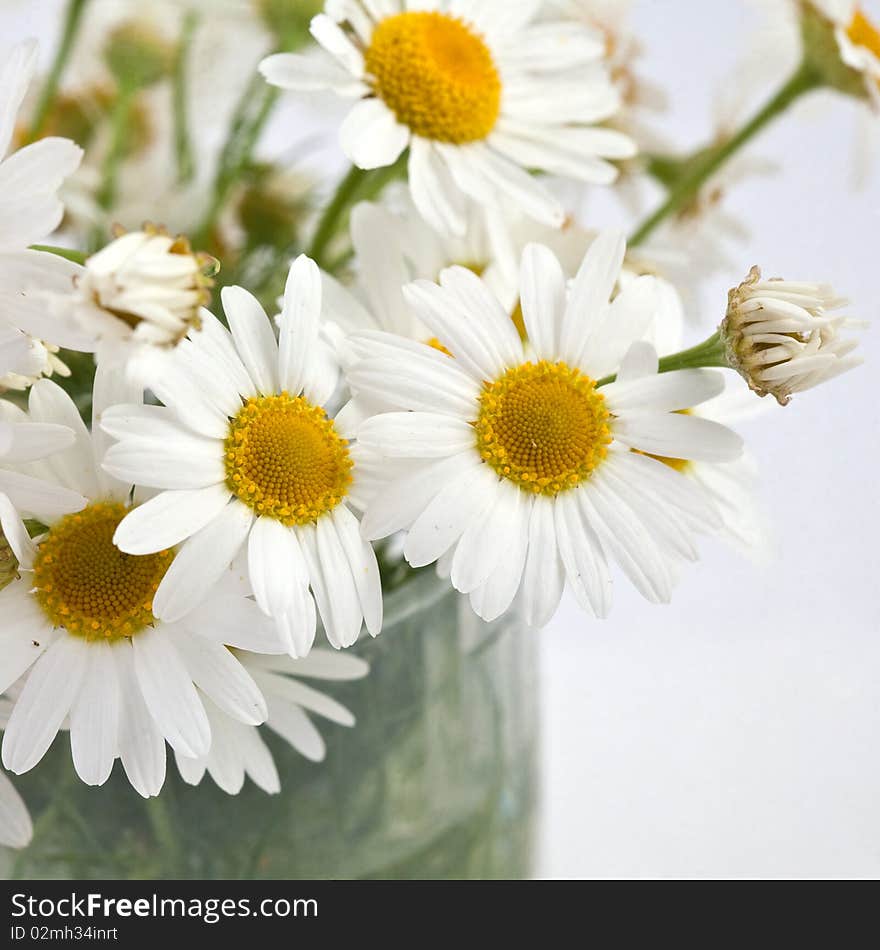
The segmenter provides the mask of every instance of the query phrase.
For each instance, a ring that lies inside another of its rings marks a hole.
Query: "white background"
[[[542,816],[537,873],[544,877],[875,877],[880,875],[880,650],[878,476],[877,332],[870,328],[863,337],[867,366],[750,424],[744,434],[762,464],[764,501],[774,520],[779,555],[769,566],[757,567],[717,544],[705,544],[702,562],[686,572],[671,607],[651,607],[620,582],[611,620],[592,622],[568,598],[542,637]],[[752,229],[736,272],[719,276],[706,295],[702,319],[708,328],[722,316],[727,290],[758,262],[769,275],[828,280],[853,301],[853,314],[874,321],[880,314],[880,170],[860,192],[853,189],[854,103],[823,95],[769,129],[753,150],[782,164],[780,176],[748,182],[733,193],[730,205]],[[744,79],[734,68],[748,50],[761,20],[744,0],[636,0],[632,22],[646,49],[642,71],[668,88],[672,106],[661,127],[686,149],[702,143],[713,128],[713,101],[718,85]],[[0,46],[31,32],[51,45],[59,4],[55,0],[6,0],[0,7]],[[590,227],[604,223],[600,201]],[[341,161],[333,144],[328,161]]]

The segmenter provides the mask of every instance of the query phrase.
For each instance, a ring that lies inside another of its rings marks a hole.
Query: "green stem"
[[[703,185],[741,148],[761,131],[775,118],[780,115],[800,96],[822,84],[822,79],[813,66],[805,61],[778,92],[734,135],[716,147],[704,150],[693,163],[682,179],[675,184],[664,203],[642,223],[629,240],[629,246],[636,246],[644,242],[666,218],[681,211],[691,200]]]
[[[307,252],[309,256],[321,266],[326,263],[325,256],[328,246],[338,232],[341,219],[353,203],[355,196],[360,189],[367,172],[353,165],[342,180],[322,213]]]
[[[179,45],[172,76],[174,133],[175,149],[179,184],[185,184],[191,181],[194,175],[195,168],[188,128],[187,103],[186,97],[188,76],[187,69],[189,55],[199,16],[193,11],[189,11],[184,18]]]
[[[48,116],[57,93],[62,76],[72,51],[83,13],[88,0],[70,0],[65,15],[61,39],[44,85],[41,91],[27,137],[28,142],[34,141],[40,134]]]
[[[688,349],[662,357],[659,361],[658,371],[662,373],[684,369],[711,367],[730,368],[726,353],[726,349],[719,330],[702,342]],[[616,373],[599,379],[596,385],[600,387],[616,381]]]
[[[49,245],[36,244],[29,247],[33,250],[49,253],[79,264],[84,264],[86,259],[86,253],[73,249]]]
[[[377,198],[388,183],[404,174],[406,166],[406,152],[392,165],[371,170],[362,170],[353,165],[341,181],[319,220],[307,252],[320,266],[332,273],[337,263],[344,263],[350,254],[337,255],[331,262],[327,258],[327,252],[330,245],[346,225],[348,214],[357,202]]]
[[[105,211],[109,211],[115,203],[117,195],[117,184],[119,168],[125,151],[126,139],[129,129],[132,103],[134,98],[134,90],[120,86],[111,117],[111,139],[109,149],[103,164],[102,173],[102,182],[97,197],[98,203]]]

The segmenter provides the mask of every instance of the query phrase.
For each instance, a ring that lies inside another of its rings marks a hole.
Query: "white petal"
[[[318,520],[312,535],[314,543],[306,545],[312,587],[317,605],[329,642],[336,647],[348,647],[356,642],[362,625],[363,615],[357,588],[347,556],[338,536],[333,520],[326,515]]]
[[[10,500],[6,495],[0,494],[0,529],[20,566],[26,570],[31,569],[36,552],[36,547],[31,540],[27,530],[20,516]]]
[[[522,582],[523,607],[526,621],[530,626],[541,627],[551,619],[557,608],[563,592],[565,576],[564,567],[560,558],[556,536],[553,500],[542,495],[534,498],[528,529],[528,550]]]
[[[257,603],[266,614],[273,617],[280,617],[287,611],[293,599],[296,586],[307,584],[307,574],[303,557],[294,529],[273,518],[258,517],[253,524],[248,541],[248,569]]]
[[[143,504],[132,509],[117,527],[113,541],[124,552],[137,555],[148,554],[174,547],[202,529],[224,510],[231,496],[230,492],[223,484],[192,490],[171,490],[162,492]]]
[[[425,459],[451,456],[475,447],[474,428],[463,420],[448,416],[424,412],[391,412],[375,416],[362,425],[358,432],[358,444],[386,456],[402,458],[420,458]]]
[[[301,254],[292,264],[288,273],[280,322],[279,355],[279,379],[281,387],[294,396],[302,391],[310,377],[313,362],[316,358],[316,348],[321,312],[322,283],[319,269],[313,260]]]
[[[120,480],[133,484],[161,489],[201,489],[225,482],[226,472],[223,460],[223,447],[219,441],[187,434],[181,429],[169,425],[166,441],[131,438],[115,444],[106,453],[103,465],[104,470]]]
[[[325,89],[331,89],[339,95],[348,96],[357,96],[368,91],[365,86],[329,58],[325,60],[312,55],[285,53],[279,53],[267,57],[260,62],[259,70],[269,84],[286,89],[300,91],[315,91]]]
[[[6,444],[0,452],[0,459],[5,463],[21,463],[36,460],[74,445],[75,437],[73,431],[66,426],[55,424],[22,423],[17,425],[4,426],[0,425],[0,429],[8,428]]]
[[[378,540],[410,526],[447,483],[466,471],[480,464],[474,452],[468,451],[463,453],[419,466],[415,471],[393,480],[372,498],[361,522],[361,532],[364,537],[371,540]]]
[[[21,797],[5,774],[0,773],[0,845],[13,848],[23,848],[30,842],[33,832],[33,828],[28,810]]]
[[[38,64],[38,46],[35,40],[30,39],[19,43],[6,52],[6,58],[0,70],[0,159],[7,154],[15,130],[16,118]]]
[[[155,594],[153,612],[156,617],[170,622],[178,620],[199,604],[205,598],[227,569],[246,540],[254,518],[251,510],[233,499],[219,515],[186,541],[176,556]]]
[[[737,434],[718,423],[697,417],[678,414],[643,411],[615,420],[613,434],[619,441],[653,455],[709,462],[727,462],[738,458],[742,454],[743,441]]]
[[[309,654],[315,639],[317,627],[317,610],[314,597],[307,587],[295,586],[291,605],[285,614],[275,620],[277,627],[277,634],[284,644],[284,648],[291,657],[302,658]]]
[[[361,538],[358,520],[344,504],[340,504],[331,512],[338,538],[346,557],[357,590],[364,621],[369,633],[375,637],[382,630],[383,603],[380,574],[375,553],[371,544]]]
[[[458,540],[474,518],[489,507],[494,501],[498,478],[487,465],[479,463],[450,480],[425,508],[411,527],[404,545],[404,555],[412,567],[422,567],[436,560]]]
[[[88,644],[80,638],[66,635],[57,640],[33,667],[17,700],[5,732],[2,751],[3,764],[9,770],[19,774],[33,768],[41,759],[51,744],[75,701],[85,675]]]
[[[36,600],[28,590],[28,584],[24,582],[13,582],[0,592],[0,615],[2,619],[0,626],[0,693],[12,686],[40,657],[57,638],[59,634],[50,627],[48,620]]]
[[[444,161],[430,142],[414,136],[411,141],[408,165],[408,178],[413,201],[418,211],[429,225],[441,233],[463,236],[466,231],[466,210],[464,196],[452,178]]]
[[[291,705],[297,705],[340,725],[351,727],[355,724],[355,717],[347,708],[329,696],[292,678],[270,674],[260,676],[260,682],[271,702],[276,698],[281,699]]]
[[[208,599],[198,606],[186,622],[202,636],[229,647],[263,653],[283,653],[286,647],[279,637],[273,620],[265,615],[255,602],[234,589],[235,573],[231,571],[222,578]]]
[[[34,478],[14,472],[0,470],[0,493],[7,495],[15,508],[24,515],[32,516],[44,523],[50,523],[60,516],[81,510],[87,503],[87,499],[69,489],[54,485],[38,478]]]
[[[398,122],[393,112],[379,98],[368,98],[357,103],[343,122],[340,131],[340,142],[343,150],[355,166],[367,170],[390,166],[397,160],[409,143],[411,133],[408,127]]]
[[[601,538],[603,546],[609,551],[637,589],[645,598],[654,603],[668,603],[671,598],[672,581],[666,561],[645,526],[623,499],[601,484],[595,474],[585,489],[575,492],[586,522],[595,526]]]
[[[464,309],[452,293],[427,280],[419,280],[404,286],[404,297],[434,334],[453,354],[458,364],[477,380],[492,379],[501,374],[508,364],[505,360],[490,329],[483,322],[487,315],[484,311],[470,312]]]
[[[517,505],[510,510],[511,523],[507,532],[507,547],[492,573],[484,584],[471,593],[471,604],[476,613],[486,622],[492,622],[502,615],[511,605],[519,589],[523,575],[528,547],[530,514],[534,499],[519,489],[515,489],[520,498]]]
[[[115,648],[105,643],[96,642],[89,644],[87,652],[88,665],[80,691],[70,711],[70,735],[73,763],[79,777],[88,785],[96,786],[104,784],[110,775],[118,748],[121,708],[120,686],[113,654]]]
[[[616,415],[635,410],[670,411],[689,409],[718,395],[724,390],[724,378],[719,372],[706,369],[688,369],[669,372],[626,382],[617,381],[604,386],[599,390],[607,401],[610,411]]]
[[[599,618],[607,617],[611,606],[612,586],[605,553],[595,528],[595,519],[590,518],[579,504],[583,490],[575,489],[558,495],[554,502],[554,524],[559,554],[563,564],[569,585],[579,604]]]
[[[260,303],[248,292],[241,287],[230,286],[224,288],[221,294],[224,311],[227,316],[237,351],[258,392],[264,395],[275,393],[279,390],[277,369],[278,347],[270,320]]]
[[[657,374],[658,370],[658,357],[656,349],[651,343],[644,341],[637,341],[628,349],[621,362],[617,374],[617,382],[628,382]]]
[[[304,711],[300,707],[290,705],[281,700],[269,699],[269,713],[268,726],[305,757],[313,761],[322,761],[325,755],[326,747],[320,734]]]
[[[311,20],[310,31],[317,42],[328,52],[338,60],[342,67],[357,78],[362,77],[364,72],[363,56],[343,30],[327,16],[320,13]]]
[[[210,729],[206,714],[186,666],[167,632],[161,628],[148,628],[132,638],[132,644],[135,675],[148,710],[165,738],[174,749],[187,757],[207,754],[211,738]]]
[[[494,487],[493,498],[471,521],[458,542],[451,566],[450,580],[455,588],[464,593],[469,593],[486,582],[504,557],[509,554],[510,547],[514,542],[513,534],[521,523],[521,510],[527,501],[525,493],[506,479],[500,479]]]
[[[554,360],[558,357],[560,335],[566,297],[566,280],[561,266],[557,258],[549,248],[535,244],[530,244],[523,250],[520,283],[521,306],[528,339],[539,359]]]
[[[96,497],[99,489],[91,438],[71,398],[51,380],[43,379],[32,385],[29,396],[29,411],[32,422],[60,424],[71,429],[75,434],[75,444],[69,448],[54,454],[45,460],[45,464],[52,470],[60,484],[87,497]]]
[[[560,341],[560,357],[575,366],[582,361],[582,354],[588,354],[590,341],[603,322],[612,292],[619,276],[626,248],[626,242],[621,234],[609,230],[599,234],[590,246],[574,280],[563,320]],[[590,369],[588,362],[584,368]]]
[[[165,742],[156,722],[149,713],[134,671],[133,649],[126,644],[123,648],[112,651],[120,683],[121,713],[118,744],[121,762],[131,785],[144,798],[158,795],[164,782],[166,769]]]
[[[265,702],[257,686],[243,665],[225,646],[201,637],[182,634],[174,637],[175,648],[181,656],[192,680],[212,701],[218,708],[242,723],[257,725],[265,721],[267,713]]]

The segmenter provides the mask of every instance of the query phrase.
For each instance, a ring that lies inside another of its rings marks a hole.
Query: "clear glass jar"
[[[41,765],[15,782],[31,808],[35,827],[34,842],[21,852],[2,851],[2,869],[6,877],[99,879],[244,878],[518,878],[530,874],[534,806],[537,724],[535,638],[516,617],[486,625],[474,616],[465,600],[427,572],[408,580],[386,597],[386,624],[380,638],[361,640],[355,650],[371,663],[371,675],[357,682],[323,684],[358,717],[352,730],[319,721],[328,751],[323,763],[310,763],[267,732],[281,777],[282,793],[271,797],[248,782],[238,796],[226,796],[207,777],[196,789],[181,782],[170,756],[166,784],[159,799],[144,801],[130,788],[118,763],[105,787],[88,789],[73,774],[68,737],[62,732]]]

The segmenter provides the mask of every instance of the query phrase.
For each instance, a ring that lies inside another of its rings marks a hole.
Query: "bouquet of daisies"
[[[664,95],[637,72],[638,48],[616,4],[592,0],[356,0],[157,3],[140,16],[100,0],[70,0],[55,60],[39,80],[37,45],[26,40],[0,53],[0,679],[4,768],[15,775],[36,768],[61,729],[67,731],[75,773],[88,785],[103,785],[118,760],[133,788],[145,798],[162,793],[168,745],[183,779],[196,785],[207,772],[233,794],[248,776],[269,793],[280,787],[262,726],[314,759],[322,749],[308,712],[351,726],[346,708],[300,680],[364,677],[368,667],[349,647],[382,633],[384,591],[416,571],[434,570],[487,622],[514,610],[535,628],[550,620],[566,588],[592,618],[609,616],[616,570],[650,602],[665,603],[703,535],[755,546],[762,530],[752,496],[753,464],[729,423],[765,396],[779,405],[857,364],[843,300],[825,283],[764,277],[756,266],[732,289],[711,335],[685,347],[683,316],[694,307],[694,276],[729,267],[735,229],[722,201],[733,177],[765,172],[738,151],[800,96],[825,86],[863,101],[867,122],[880,102],[880,31],[853,2],[792,1],[784,6],[801,65],[758,113],[691,155],[674,155],[654,128]],[[284,89],[325,106],[351,169],[335,185],[303,167],[308,144],[285,126],[293,153],[257,158],[261,135],[287,97]],[[630,239],[580,211],[584,192],[611,187],[635,222]],[[22,847],[31,835],[27,810],[5,775],[0,775],[0,839]],[[639,188],[650,178],[664,195],[643,215]]]

